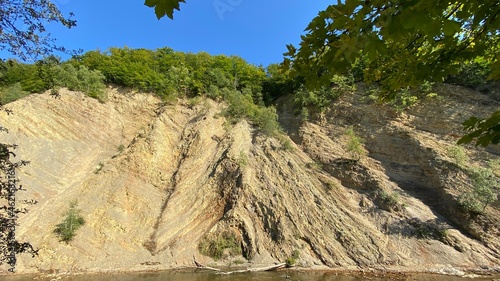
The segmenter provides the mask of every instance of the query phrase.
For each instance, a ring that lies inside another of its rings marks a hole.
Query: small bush
[[[303,107],[300,111],[300,116],[302,121],[308,121],[310,120],[310,116],[309,111],[306,107]]]
[[[84,218],[81,216],[80,211],[77,207],[77,201],[72,201],[69,206],[69,210],[66,212],[64,220],[60,223],[55,226],[54,232],[60,239],[60,241],[68,243],[73,240],[75,236],[78,229],[85,224]]]
[[[367,64],[367,60],[366,56],[361,56],[363,57],[358,58],[352,66],[350,73],[350,74],[353,78],[354,81],[357,82],[365,81],[364,74],[364,69],[366,68]]]
[[[395,98],[390,104],[399,112],[401,112],[410,107],[418,103],[420,95],[415,91],[414,91],[408,87],[403,89],[402,89],[397,93]]]
[[[414,227],[413,233],[417,238],[422,239],[435,239],[444,242],[446,242],[448,236],[447,225],[438,223],[436,220],[421,221],[421,220],[416,218],[412,218],[407,222]]]
[[[56,83],[58,86],[67,88],[70,90],[75,91],[80,90],[80,82],[78,78],[78,70],[71,64],[67,63],[60,66],[57,72]]]
[[[473,167],[468,170],[469,177],[472,181],[473,188],[472,191],[464,192],[458,199],[458,204],[467,212],[473,214],[479,214],[484,213],[484,211],[488,205],[496,201],[498,197],[498,190],[496,187],[497,182],[494,178],[492,170],[488,168],[478,167]]]
[[[244,169],[248,164],[248,158],[245,152],[244,151],[240,151],[240,154],[237,160],[238,166],[242,169]]]
[[[399,203],[399,194],[395,192],[393,193],[388,193],[384,191],[379,191],[377,194],[380,203],[380,207],[385,210],[390,211],[398,211],[405,207],[403,205]]]
[[[477,197],[475,195],[473,191],[468,191],[470,192],[466,192],[462,193],[458,199],[458,203],[461,208],[466,212],[470,214],[478,214],[482,213],[482,209],[481,204]]]
[[[345,76],[336,76],[332,79],[330,87],[323,87],[318,90],[310,90],[304,87],[295,92],[294,102],[300,109],[303,118],[309,118],[309,113],[320,114],[330,107],[331,103],[337,100],[341,96],[346,93],[353,92],[355,89],[352,79]]]
[[[287,267],[291,267],[295,265],[297,261],[300,257],[300,252],[298,250],[294,250],[292,253],[292,256],[288,257],[285,261]]]
[[[125,148],[126,147],[122,144],[120,144],[117,149],[120,154]]]
[[[235,265],[240,265],[245,263],[245,261],[238,259],[233,262]]]
[[[57,87],[66,87],[71,90],[81,91],[90,97],[97,99],[101,102],[105,102],[107,99],[107,94],[105,90],[106,88],[104,82],[105,76],[98,70],[91,70],[84,66],[80,66],[77,70],[72,64],[66,64],[59,67],[56,73],[55,83]]]
[[[496,158],[498,159],[493,159],[488,162],[488,164],[492,172],[495,176],[500,177],[500,158]]]
[[[229,118],[234,122],[236,122],[242,119],[246,119],[259,128],[261,132],[269,136],[275,136],[280,130],[277,113],[275,108],[256,105],[253,101],[251,94],[244,94],[238,91],[222,88],[224,99],[228,104],[228,106],[224,113],[225,116]]]
[[[445,79],[445,82],[448,83],[474,88],[482,84],[486,83],[488,77],[491,71],[491,62],[483,58],[476,58],[475,60],[462,64],[462,65],[458,73],[450,76]]]
[[[194,96],[196,97],[192,97],[188,99],[187,104],[189,108],[193,108],[200,104],[202,102],[202,98],[199,96]]]
[[[345,134],[348,138],[347,143],[345,148],[349,154],[351,158],[357,161],[363,156],[366,156],[366,152],[363,146],[363,140],[355,134],[355,133],[352,127],[350,127],[346,130]]]
[[[222,258],[226,255],[232,256],[241,255],[242,252],[240,242],[236,235],[233,231],[224,231],[214,237],[206,237],[201,240],[198,246],[200,253],[206,256],[212,257],[214,260],[218,260]]]
[[[366,91],[367,95],[364,99],[370,102],[383,102],[388,101],[388,104],[392,106],[397,112],[401,112],[412,106],[416,105],[421,99],[437,97],[437,94],[434,90],[434,84],[430,82],[425,81],[417,87],[409,87],[403,88],[395,92],[391,92],[389,96],[387,91],[378,86],[372,86]]]
[[[434,90],[434,83],[429,81],[424,81],[423,83],[418,86],[418,89],[421,94],[420,95],[420,96],[431,97],[436,97],[437,95],[437,94]]]
[[[281,149],[285,151],[293,151],[294,149],[294,148],[291,141],[286,137],[283,135],[279,135],[278,138],[282,146]]]
[[[453,159],[456,164],[461,167],[465,167],[466,165],[469,161],[469,157],[468,157],[464,148],[460,146],[456,146],[448,147],[447,152],[448,156]]]
[[[221,93],[218,87],[214,85],[209,85],[207,91],[206,90],[206,95],[210,98],[215,100],[221,97]]]
[[[90,97],[94,98],[101,102],[105,102],[107,99],[107,94],[105,90],[105,86],[104,82],[105,76],[98,70],[90,70],[84,66],[80,66],[78,70],[79,89],[85,93]]]
[[[238,121],[244,118],[253,119],[255,115],[256,107],[257,107],[253,102],[251,96],[245,95],[238,91],[233,91],[226,88],[222,89],[224,99],[228,104],[228,108],[225,110],[224,115],[234,120],[234,121]]]
[[[22,89],[22,85],[19,83],[15,83],[3,89],[0,89],[0,101],[1,105],[4,105],[11,102],[15,101],[24,97],[30,95],[30,93]]]
[[[313,161],[315,162],[311,162],[306,164],[306,168],[319,171],[323,170],[324,166],[323,168],[323,163],[319,161]]]
[[[278,116],[274,107],[268,107],[258,106],[253,119],[254,123],[258,126],[262,133],[268,136],[274,136],[281,130],[280,126],[278,122]]]

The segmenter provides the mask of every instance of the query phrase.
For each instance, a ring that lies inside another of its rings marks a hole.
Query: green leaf
[[[289,52],[287,52],[282,55],[287,56],[294,56],[296,52],[296,48],[291,44],[287,44],[289,45],[286,45],[286,47],[288,51]]]
[[[476,124],[481,120],[476,117],[472,116],[474,117],[471,117],[465,121],[463,123],[464,129],[469,130],[470,130],[476,127]]]
[[[344,5],[346,9],[347,12],[352,13],[355,9],[363,4],[360,0],[346,0]]]
[[[446,36],[452,36],[458,32],[459,32],[461,28],[461,24],[457,22],[447,20],[449,21],[445,21],[443,25],[443,31]]]
[[[158,1],[159,0],[145,0],[144,6],[145,5],[149,7],[153,7],[156,6],[156,5]]]
[[[472,137],[468,135],[465,135],[461,137],[457,142],[458,145],[470,143],[473,139]]]
[[[463,144],[468,143],[476,139],[476,146],[482,146],[484,147],[490,144],[498,144],[500,140],[500,111],[495,111],[490,117],[486,119],[482,119],[475,117],[471,117],[463,123],[464,130],[471,132],[465,136],[458,140],[457,144]]]
[[[185,0],[145,0],[144,6],[145,5],[149,7],[153,8],[155,8],[155,13],[158,19],[160,19],[166,15],[171,19],[173,19],[173,14],[174,10],[180,10],[180,4],[178,3],[185,3]]]

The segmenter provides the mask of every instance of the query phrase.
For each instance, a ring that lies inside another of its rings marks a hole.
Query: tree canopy
[[[382,99],[388,100],[396,98],[398,90],[407,87],[415,87],[426,81],[442,82],[449,77],[460,72],[464,64],[480,59],[486,63],[488,79],[500,80],[500,1],[496,0],[437,1],[421,0],[345,0],[329,6],[317,15],[306,28],[306,34],[302,36],[299,47],[288,45],[288,51],[285,55],[284,66],[294,76],[303,78],[309,88],[317,89],[330,84],[335,75],[353,72],[354,65],[361,69],[364,81],[377,83],[383,90]],[[475,140],[477,145],[486,145],[500,142],[500,110],[488,118],[484,119],[474,117],[464,122],[464,128],[470,132],[459,141],[465,143]],[[166,15],[172,19],[174,9],[179,10],[179,3],[185,0],[146,0],[146,5],[154,7],[158,19]]]
[[[265,102],[278,97],[277,92],[290,87],[284,76],[279,74],[279,68],[275,66],[272,71],[250,64],[238,56],[212,55],[204,52],[190,53],[177,52],[167,47],[154,50],[125,48],[111,48],[105,52],[97,51],[90,51],[63,62],[54,57],[48,57],[33,64],[29,64],[12,60],[0,61],[0,96],[0,103],[8,103],[33,93],[49,90],[56,96],[60,87],[84,92],[89,96],[105,102],[107,98],[104,82],[153,93],[167,103],[174,101],[178,98],[189,98],[193,104],[199,101],[199,96],[207,96],[212,99],[224,101],[229,105],[223,114],[231,121],[246,119],[264,134],[273,135],[280,133],[275,108],[265,106]]]
[[[326,10],[319,13],[308,26],[298,49],[289,44],[285,62],[291,63],[294,70],[305,78],[309,85],[314,86],[328,83],[333,74],[343,74],[349,71],[357,61],[364,60],[364,70],[365,80],[380,83],[387,91],[389,95],[402,87],[418,85],[425,81],[443,82],[448,75],[457,73],[463,63],[482,56],[491,62],[491,78],[500,78],[499,52],[500,2],[479,0],[457,1],[433,1],[417,0],[399,1],[377,0],[373,1],[355,0],[347,0],[343,3],[328,6]]]
[[[426,81],[443,82],[446,78],[459,72],[463,64],[480,58],[487,62],[489,78],[498,80],[500,76],[500,1],[469,0],[465,1],[432,1],[418,0],[400,1],[378,0],[373,1],[355,0],[346,0],[346,2],[328,6],[325,11],[321,11],[309,24],[298,48],[288,44],[288,51],[285,55],[285,67],[291,67],[296,74],[304,77],[308,86],[316,88],[329,83],[334,75],[350,72],[354,65],[362,62],[364,81],[378,83],[384,90],[383,99],[393,99],[399,89],[406,87],[415,87]],[[500,143],[500,134],[499,111],[487,119],[471,118],[464,123],[464,128],[470,132],[459,143],[467,143],[477,139],[476,144],[485,146],[491,143]]]
[[[0,50],[7,49],[9,52],[23,60],[35,60],[38,58],[43,57],[55,51],[68,52],[65,47],[57,45],[54,38],[47,34],[46,25],[50,23],[58,23],[66,27],[71,28],[76,26],[76,21],[71,18],[74,15],[64,16],[54,3],[48,0],[4,0],[0,2]]]

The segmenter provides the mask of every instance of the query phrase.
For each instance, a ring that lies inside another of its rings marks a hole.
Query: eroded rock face
[[[165,269],[193,265],[194,258],[200,263],[225,265],[236,260],[249,260],[253,265],[280,262],[298,254],[297,264],[301,266],[354,269],[363,268],[406,270],[439,270],[443,268],[500,268],[498,205],[488,207],[485,214],[474,218],[467,217],[457,206],[457,198],[467,185],[462,170],[444,154],[463,120],[452,114],[464,106],[472,114],[498,108],[498,104],[474,105],[465,99],[458,104],[448,92],[444,100],[424,103],[402,115],[395,114],[391,109],[361,102],[358,95],[347,96],[319,123],[301,123],[288,106],[278,109],[293,142],[285,146],[282,140],[262,136],[245,121],[229,126],[220,114],[224,106],[208,100],[195,104],[165,105],[155,98],[144,94],[120,93],[110,88],[110,101],[103,104],[77,93],[64,92],[59,100],[46,95],[34,95],[8,105],[15,115],[0,114],[0,122],[11,131],[1,136],[3,141],[19,144],[18,157],[33,163],[21,170],[19,176],[28,191],[21,196],[39,200],[20,220],[18,235],[40,249],[38,258],[19,256],[18,272],[94,272]],[[200,241],[230,231],[241,246],[241,256],[215,261],[201,254],[198,247]],[[53,232],[72,200],[77,200],[86,222],[70,244],[60,243]],[[355,161],[346,154],[344,129],[353,124],[357,133],[364,138],[368,156]],[[440,108],[451,110],[449,122],[430,124]],[[478,163],[498,155],[491,150],[471,151]],[[395,205],[388,201],[386,194],[399,194]]]

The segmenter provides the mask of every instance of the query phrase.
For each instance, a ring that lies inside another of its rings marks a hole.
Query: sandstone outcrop
[[[457,199],[470,185],[463,170],[446,155],[460,133],[461,123],[469,115],[485,115],[500,107],[498,103],[459,87],[443,86],[437,99],[425,100],[402,114],[389,107],[364,101],[360,92],[345,96],[318,122],[301,122],[290,107],[290,99],[278,101],[280,120],[287,135],[279,139],[264,136],[244,120],[232,125],[220,114],[224,106],[211,100],[181,101],[175,104],[165,104],[151,95],[109,88],[109,101],[102,103],[75,92],[64,91],[58,100],[47,94],[33,95],[8,105],[14,114],[0,113],[0,123],[11,131],[1,135],[2,141],[18,144],[17,157],[32,163],[18,172],[26,191],[19,196],[39,201],[19,221],[18,236],[40,249],[38,257],[20,256],[17,272],[93,272],[159,270],[193,265],[193,256],[198,262],[223,266],[236,261],[256,264],[272,264],[296,256],[298,266],[314,268],[372,269],[420,271],[500,269],[500,210],[498,202],[488,207],[483,215],[470,217],[459,208]],[[241,255],[216,261],[200,253],[199,242],[226,232],[233,233],[241,248]],[[68,245],[59,241],[52,231],[75,199],[86,223]],[[351,125],[362,139],[368,156],[353,161],[346,151],[344,130]],[[481,150],[470,146],[468,152],[474,165],[486,165],[486,160],[499,158],[498,145]],[[397,204],[388,204],[384,195],[397,195]]]

